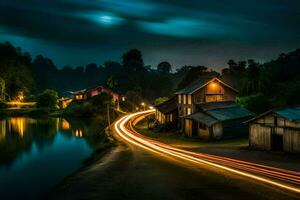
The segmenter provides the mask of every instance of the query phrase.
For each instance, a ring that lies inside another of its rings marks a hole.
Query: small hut
[[[162,125],[172,125],[176,126],[178,119],[178,110],[175,96],[167,101],[155,107],[156,110],[155,114],[155,118],[157,122]]]
[[[288,152],[293,153],[300,153],[300,107],[299,106],[295,107],[291,107],[282,109],[277,109],[271,110],[260,115],[248,121],[249,125],[249,144],[253,149],[268,150],[275,150]]]

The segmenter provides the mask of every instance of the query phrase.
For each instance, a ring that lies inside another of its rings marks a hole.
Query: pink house
[[[103,86],[96,86],[86,90],[85,93],[85,98],[87,98],[91,97],[96,96],[102,93],[106,93],[112,96],[114,102],[118,102],[119,100],[119,95],[111,90],[112,89],[109,89]]]

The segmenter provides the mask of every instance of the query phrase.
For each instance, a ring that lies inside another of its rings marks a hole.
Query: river
[[[0,120],[0,189],[1,199],[31,199],[36,198],[52,189],[57,184],[65,177],[79,169],[82,165],[83,161],[91,155],[96,146],[104,142],[103,126],[94,120],[90,120],[86,122],[75,120],[69,120],[61,118],[41,118],[37,119],[19,117],[21,118],[9,118]]]

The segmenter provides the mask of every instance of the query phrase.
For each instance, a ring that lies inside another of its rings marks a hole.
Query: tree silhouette
[[[171,66],[169,62],[164,61],[164,62],[159,63],[157,67],[157,71],[161,73],[166,74],[171,72]]]
[[[123,65],[126,70],[131,71],[139,71],[144,70],[144,63],[143,61],[141,52],[137,49],[131,49],[122,56],[123,61]]]

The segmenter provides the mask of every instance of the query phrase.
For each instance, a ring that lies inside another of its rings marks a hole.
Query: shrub
[[[58,95],[56,91],[47,89],[41,93],[37,96],[37,107],[41,108],[55,108],[57,104]]]
[[[270,102],[267,97],[266,97],[262,94],[255,94],[257,95],[252,95],[241,97],[238,98],[238,103],[240,104],[251,111],[255,113],[261,113],[266,111],[272,108],[272,106]]]

